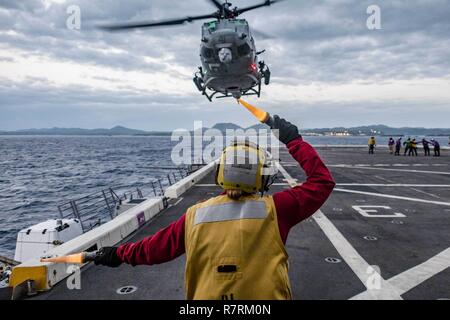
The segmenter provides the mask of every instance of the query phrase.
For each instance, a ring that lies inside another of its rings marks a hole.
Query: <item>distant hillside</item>
[[[124,135],[128,136],[137,135],[154,135],[163,134],[165,133],[153,132],[149,132],[141,130],[131,129],[121,126],[116,126],[110,129],[105,129],[101,128],[97,129],[68,128],[60,128],[56,127],[52,128],[34,129],[27,129],[15,131],[0,131],[0,135],[94,135],[98,135],[115,136]]]
[[[346,132],[350,135],[384,135],[401,136],[405,135],[418,136],[450,136],[450,129],[438,128],[431,129],[427,128],[414,128],[410,127],[394,128],[383,125],[372,125],[370,126],[362,126],[346,128],[346,127],[321,128],[315,129],[300,129],[303,134],[315,134],[326,135],[334,133],[341,133]],[[243,130],[253,129],[257,131],[261,129],[268,129],[268,126],[264,124],[257,124],[248,128],[244,128],[232,123],[219,123],[212,127],[225,133],[228,128],[234,130],[239,129],[245,129]]]
[[[364,135],[405,136],[450,136],[450,128],[436,128],[432,129],[428,128],[416,128],[412,127],[394,128],[383,125],[372,125],[370,126],[362,126],[346,128],[346,127],[321,128],[315,129],[304,129],[300,131],[304,134],[312,134],[327,135],[335,133],[347,133],[350,135]],[[105,129],[101,128],[97,129],[67,128],[57,128],[59,127],[40,129],[29,129],[13,131],[4,131],[0,130],[0,135],[85,135],[126,136],[144,136],[171,135],[171,131],[148,131],[132,129],[121,126],[116,126],[110,129]],[[257,131],[261,129],[267,129],[269,126],[262,124],[257,124],[248,128],[243,128],[233,123],[219,123],[211,127],[225,133],[227,129],[235,130],[238,129],[245,129],[243,130],[253,129]],[[208,129],[203,127],[203,132]]]
[[[260,124],[262,123],[258,124],[252,126],[246,129],[252,129],[257,131],[262,130],[268,130],[270,129],[268,125],[264,124]]]
[[[241,129],[243,128],[235,124],[231,123],[218,123],[213,126],[212,129],[216,129],[221,131],[224,132],[227,130],[234,130]]]
[[[244,128],[238,125],[231,123],[218,123],[211,128],[214,129],[220,130],[220,131],[225,133],[227,129],[228,130],[246,130],[253,129],[257,131],[261,129],[266,129],[266,131],[269,127],[267,125],[263,124],[257,124],[247,128]]]
[[[414,136],[450,136],[450,128],[430,128],[410,127],[394,128],[383,125],[372,125],[368,126],[362,126],[346,128],[346,127],[321,128],[317,129],[311,129],[301,130],[305,133],[311,133],[326,134],[340,132],[347,132],[351,135],[382,135],[386,136],[390,135],[395,136],[409,135]]]

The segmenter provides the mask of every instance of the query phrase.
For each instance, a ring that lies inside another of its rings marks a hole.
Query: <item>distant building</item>
[[[373,130],[375,129],[370,129],[371,134],[376,135],[381,135],[382,132],[381,131]]]
[[[331,132],[326,132],[325,135],[330,136],[350,136],[351,134],[347,131],[333,131]]]
[[[305,132],[301,134],[304,136],[322,136],[325,134],[320,133],[310,132]]]

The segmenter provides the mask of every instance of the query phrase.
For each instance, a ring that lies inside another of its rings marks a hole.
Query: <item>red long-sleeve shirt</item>
[[[313,147],[300,138],[290,142],[287,146],[292,157],[298,162],[305,172],[307,176],[306,182],[291,189],[275,193],[273,197],[276,209],[280,233],[283,243],[286,243],[289,232],[292,227],[311,216],[320,208],[330,195],[335,185],[335,183],[329,171]],[[122,261],[132,265],[149,265],[158,264],[170,261],[185,253],[185,214],[175,222],[155,234],[144,239],[136,243],[130,243],[122,245],[117,249],[117,254]]]

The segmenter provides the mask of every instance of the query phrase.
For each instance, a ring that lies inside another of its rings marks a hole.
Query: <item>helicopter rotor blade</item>
[[[238,14],[241,14],[245,12],[263,7],[272,5],[273,4],[283,1],[284,0],[267,0],[262,3],[255,5],[247,7],[237,9]]]
[[[122,24],[104,25],[98,28],[109,31],[116,31],[133,29],[140,28],[158,27],[179,25],[192,22],[196,20],[200,20],[212,18],[217,18],[217,13],[212,13],[212,14],[197,16],[190,16],[182,18],[165,20],[155,21],[139,22],[135,22]]]
[[[220,10],[222,10],[223,6],[222,3],[218,2],[220,1],[214,0],[208,0],[213,3],[214,7],[215,6]]]
[[[252,34],[263,40],[273,39],[275,37],[273,36],[268,34],[257,29],[253,28],[252,27],[251,32]]]

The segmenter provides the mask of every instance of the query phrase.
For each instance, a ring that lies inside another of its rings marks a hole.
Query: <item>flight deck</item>
[[[290,264],[289,272],[294,299],[304,300],[317,299],[450,299],[450,150],[441,150],[442,157],[414,157],[390,155],[386,149],[376,150],[374,155],[368,155],[366,148],[348,147],[317,147],[316,149],[332,173],[337,185],[329,199],[317,213],[292,229],[287,242]],[[115,269],[90,264],[84,267],[81,274],[81,290],[69,290],[64,280],[47,292],[36,295],[34,299],[184,299],[184,272],[185,256],[161,265],[132,267],[125,264]],[[123,242],[138,241],[167,226],[181,216],[193,204],[219,194],[222,190],[214,184],[214,175],[212,172],[178,198],[169,201],[170,206]],[[277,179],[271,189],[271,194],[305,181],[305,174],[285,149],[280,152],[280,171]]]

